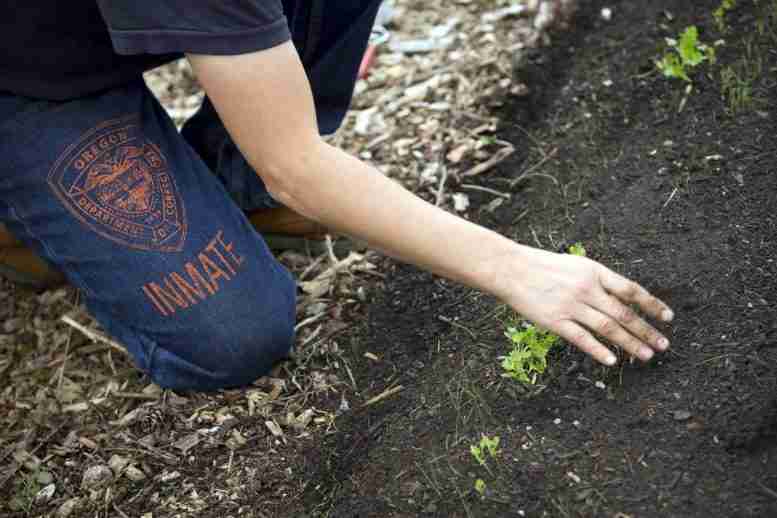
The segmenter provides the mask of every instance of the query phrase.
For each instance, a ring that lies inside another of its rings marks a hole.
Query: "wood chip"
[[[278,437],[283,437],[284,433],[280,426],[276,423],[273,421],[269,420],[264,423],[273,436]]]
[[[197,433],[193,433],[184,437],[176,442],[173,446],[180,451],[185,454],[190,450],[196,446],[202,441],[202,437]]]
[[[364,407],[370,406],[379,402],[403,390],[405,388],[401,385],[392,388],[385,391],[377,396],[372,398],[363,404],[363,408]]]

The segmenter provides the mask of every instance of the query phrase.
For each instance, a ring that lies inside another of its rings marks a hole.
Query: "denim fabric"
[[[74,101],[60,102],[41,101],[0,93],[0,218],[18,238],[66,275],[69,281],[83,292],[87,308],[103,327],[127,347],[137,366],[161,386],[178,390],[208,390],[245,385],[264,374],[293,347],[296,287],[292,276],[277,262],[245,216],[244,211],[275,205],[260,180],[237,150],[208,101],[180,133],[141,79],[128,85]],[[358,67],[380,0],[331,3],[325,10],[323,0],[296,2],[291,0],[283,4],[289,10],[293,36],[313,84],[322,133],[334,130],[341,122],[349,103]]]
[[[83,291],[87,308],[109,333],[125,344],[138,366],[164,388],[205,390],[248,384],[288,353],[293,341],[296,287],[293,278],[276,260],[213,173],[179,134],[160,105],[141,81],[100,95],[62,104],[0,97],[0,116],[11,109],[16,112],[0,124],[0,152],[5,157],[0,169],[0,217],[17,237],[65,273],[69,281]]]

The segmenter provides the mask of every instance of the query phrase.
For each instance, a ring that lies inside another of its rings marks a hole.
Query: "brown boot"
[[[249,214],[248,217],[251,222],[257,231],[264,236],[271,235],[281,235],[305,239],[316,240],[324,239],[327,232],[323,226],[285,207],[259,210]]]
[[[65,284],[65,276],[54,269],[47,263],[26,247],[14,247],[12,248],[0,248],[0,275],[18,284],[35,289],[46,289]]]
[[[297,213],[285,207],[261,210],[249,214],[249,220],[264,239],[270,249],[277,252],[289,250],[316,255],[326,252],[325,236],[329,233],[324,226]],[[354,248],[365,248],[364,244],[340,240],[333,245],[334,251],[339,254],[346,254]]]
[[[322,253],[325,249],[324,240],[326,233],[325,228],[315,222],[304,217],[285,207],[260,210],[248,215],[250,221],[265,240],[270,248],[275,251],[294,250],[313,253]],[[20,242],[0,222],[0,275],[20,284],[36,289],[43,289],[58,286],[65,282],[64,276],[53,268]]]

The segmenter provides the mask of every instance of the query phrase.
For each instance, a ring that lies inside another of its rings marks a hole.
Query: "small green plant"
[[[752,102],[752,84],[746,76],[740,74],[732,66],[726,66],[721,71],[721,80],[722,94],[726,99],[728,104],[728,108],[731,113],[735,114],[747,108]]]
[[[705,62],[715,63],[715,48],[700,42],[698,38],[698,29],[694,26],[689,26],[682,34],[679,41],[667,38],[667,42],[670,48],[660,61],[656,61],[656,66],[666,77],[685,80],[690,83],[689,71]]]
[[[27,514],[30,513],[35,503],[35,498],[41,489],[41,485],[37,482],[37,473],[22,476],[15,495],[10,499],[9,506],[16,511],[21,511]]]
[[[493,459],[495,459],[499,453],[498,447],[501,439],[497,436],[490,438],[483,434],[478,445],[470,445],[470,452],[477,462],[482,466],[486,466],[486,452]]]
[[[732,65],[723,67],[720,72],[721,86],[721,92],[727,103],[729,112],[733,114],[746,110],[756,103],[762,103],[763,99],[757,99],[754,93],[754,83],[762,76],[765,64],[762,56],[753,37],[744,39],[744,53],[739,60]]]
[[[728,31],[728,26],[726,20],[727,13],[736,7],[736,0],[722,0],[721,4],[713,12],[713,16],[717,27],[720,33],[724,33]]]
[[[547,369],[547,355],[549,351],[559,340],[557,336],[547,331],[542,330],[530,324],[523,328],[509,327],[505,334],[512,342],[513,348],[509,355],[501,357],[501,365],[504,370],[503,377],[511,378],[526,384],[535,384],[538,375],[542,374]]]
[[[569,247],[568,252],[572,255],[583,257],[587,257],[587,252],[585,248],[582,243],[578,242]]]
[[[474,489],[479,493],[481,497],[485,497],[486,487],[487,487],[485,482],[481,479],[477,479],[474,485]]]

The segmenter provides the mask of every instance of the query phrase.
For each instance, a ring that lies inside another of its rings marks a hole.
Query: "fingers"
[[[615,320],[626,331],[638,339],[644,344],[653,348],[659,351],[664,351],[668,349],[669,345],[669,340],[643,319],[638,316],[631,308],[622,303],[614,297],[609,295],[602,295],[597,302],[594,308]]]
[[[620,323],[610,316],[590,306],[586,306],[578,317],[578,321],[600,336],[605,338],[615,345],[619,346],[630,355],[635,357],[645,362],[650,360],[654,355],[654,349],[647,344],[625,329]]]
[[[587,330],[574,322],[567,320],[560,324],[557,331],[561,337],[601,363],[608,366],[612,366],[616,364],[617,360],[615,356],[608,348],[603,345]]]
[[[674,313],[664,302],[653,296],[645,289],[641,286],[604,267],[600,276],[600,281],[605,290],[624,302],[636,304],[645,312],[658,320],[669,322],[674,318]]]

